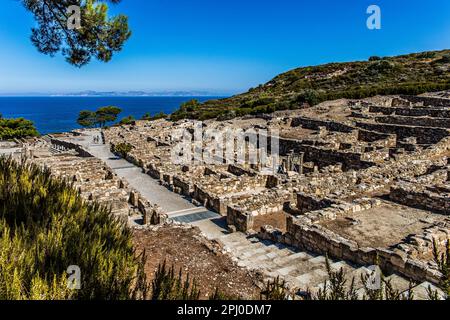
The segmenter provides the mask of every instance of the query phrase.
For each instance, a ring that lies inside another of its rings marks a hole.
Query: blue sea
[[[168,114],[174,112],[184,102],[195,98],[201,102],[221,97],[93,97],[89,97],[0,97],[0,114],[5,118],[15,118],[22,117],[33,121],[38,130],[41,134],[56,133],[70,131],[81,127],[76,122],[78,115],[81,110],[90,110],[94,111],[98,108],[104,106],[115,106],[119,107],[123,110],[118,119],[132,115],[137,119],[139,119],[148,112],[153,115],[160,112]]]

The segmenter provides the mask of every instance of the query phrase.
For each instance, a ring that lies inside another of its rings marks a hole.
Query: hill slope
[[[227,119],[248,114],[268,113],[280,110],[295,109],[329,100],[344,98],[363,98],[380,94],[418,94],[430,91],[437,91],[450,89],[450,50],[442,50],[391,57],[372,57],[367,61],[363,61],[340,63],[333,63],[317,66],[298,68],[279,75],[267,83],[256,88],[252,88],[248,92],[225,99],[208,101],[203,104],[192,101],[183,105],[172,115],[172,119],[192,118],[203,120],[212,118]]]

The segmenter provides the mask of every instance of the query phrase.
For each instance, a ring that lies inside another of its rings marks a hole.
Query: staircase
[[[219,240],[224,246],[225,250],[230,253],[239,266],[247,268],[251,270],[259,270],[263,275],[266,281],[274,279],[278,277],[285,280],[287,287],[293,290],[295,289],[299,295],[304,294],[308,290],[313,294],[324,288],[328,275],[326,267],[326,260],[325,256],[319,255],[300,250],[267,240],[261,240],[255,237],[248,238],[243,234],[238,232],[225,235],[220,237]],[[365,292],[363,283],[360,275],[372,273],[369,269],[363,266],[355,266],[343,261],[329,259],[330,265],[333,270],[338,271],[343,268],[346,273],[348,288],[353,280],[359,297],[362,298]],[[396,274],[393,274],[386,278],[391,281],[394,288],[402,292],[406,292],[409,288],[410,284],[408,280]],[[414,298],[422,300],[428,299],[428,295],[427,290],[430,285],[434,291],[438,288],[427,282],[417,285],[413,288]]]

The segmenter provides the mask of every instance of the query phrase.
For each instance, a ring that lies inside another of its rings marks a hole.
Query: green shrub
[[[6,119],[0,117],[0,140],[5,140],[18,139],[39,136],[39,134],[34,126],[33,122],[22,118],[14,119]]]
[[[450,54],[446,54],[448,55],[445,55],[440,59],[436,62],[441,63],[450,63]]]
[[[321,95],[317,92],[313,90],[306,90],[306,91],[298,95],[296,99],[296,102],[300,104],[306,103],[311,106],[317,105],[318,104],[324,101]]]
[[[127,158],[128,153],[132,151],[133,147],[131,144],[127,143],[119,143],[113,146],[112,147],[112,152],[119,155],[123,158]]]
[[[130,230],[121,222],[112,217],[109,209],[100,205],[85,203],[69,182],[53,178],[49,170],[25,163],[18,163],[8,158],[1,157],[0,163],[0,299],[129,299],[139,261],[135,257]],[[66,269],[72,265],[78,265],[81,271],[81,290],[68,289]]]
[[[168,117],[168,115],[163,112],[159,112],[153,116],[149,113],[146,113],[142,118],[142,120],[154,121],[155,120],[164,119]]]
[[[120,120],[119,125],[128,125],[133,124],[135,123],[135,119],[134,117],[130,115],[131,116],[126,117]]]
[[[436,57],[436,53],[434,52],[422,52],[424,53],[419,53],[417,56],[417,58],[422,59],[431,59]]]
[[[199,300],[200,296],[200,292],[197,287],[195,280],[191,281],[189,275],[187,275],[184,281],[181,269],[177,275],[175,274],[174,267],[168,268],[165,261],[164,263],[159,265],[152,283],[152,293],[151,300]]]

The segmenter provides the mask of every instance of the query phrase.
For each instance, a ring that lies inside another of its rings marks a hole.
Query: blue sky
[[[118,53],[109,64],[94,62],[81,69],[68,65],[60,55],[52,58],[38,53],[29,41],[30,29],[35,22],[17,0],[3,0],[0,15],[0,93],[50,92],[74,92],[82,90],[145,90],[149,91],[170,90],[205,90],[217,93],[236,93],[265,82],[280,73],[296,67],[336,61],[366,60],[371,55],[393,55],[428,50],[450,48],[450,0],[281,0],[275,1],[257,0],[123,0],[120,5],[111,6],[111,13],[123,13],[129,16],[129,21],[133,34],[122,52]],[[366,29],[366,8],[372,4],[380,5],[382,12],[382,29],[373,31]]]

